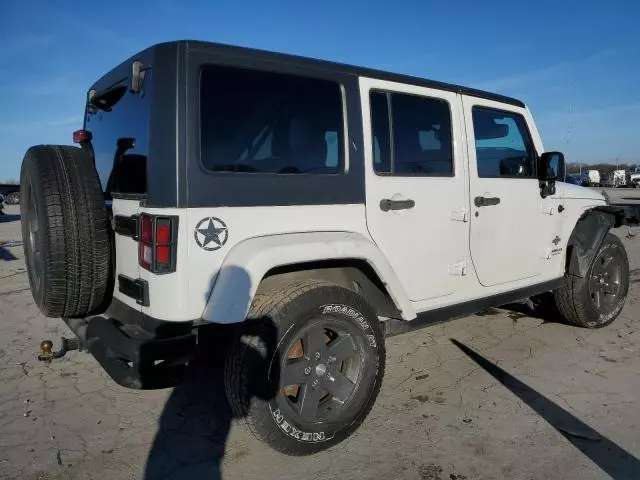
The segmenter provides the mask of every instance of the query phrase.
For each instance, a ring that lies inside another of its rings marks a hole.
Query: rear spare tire
[[[40,145],[28,148],[22,163],[21,173],[20,202],[23,242],[29,281],[34,300],[43,314],[49,317],[83,317],[105,304],[106,296],[112,293],[108,291],[110,272],[110,247],[108,233],[108,219],[101,185],[92,160],[82,149],[73,147]]]

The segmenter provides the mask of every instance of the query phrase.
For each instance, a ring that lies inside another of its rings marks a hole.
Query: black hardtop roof
[[[331,71],[384,80],[442,90],[473,96],[525,108],[525,103],[517,99],[510,97],[464,86],[426,79],[419,77],[394,73],[386,71],[306,57],[226,44],[196,40],[177,40],[155,44],[133,56],[114,69],[95,84],[93,88],[100,84],[116,70],[120,70],[126,64],[130,64],[134,59],[148,54],[159,47],[166,46],[181,46],[188,51],[196,51],[214,53],[218,55],[253,57],[258,60],[289,63]]]

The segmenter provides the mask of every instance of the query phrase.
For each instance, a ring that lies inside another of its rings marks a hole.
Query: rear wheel
[[[250,430],[274,449],[290,455],[302,455],[314,453],[342,441],[358,428],[372,408],[380,388],[385,366],[385,348],[381,327],[373,311],[360,295],[339,286],[315,280],[305,280],[289,284],[255,297],[247,323],[243,325],[240,338],[231,348],[226,363],[225,385],[228,399],[236,416],[244,417]]]
[[[579,326],[590,328],[598,328],[606,326],[615,320],[624,306],[629,288],[629,266],[627,254],[623,244],[618,237],[611,233],[606,236],[585,278],[565,274],[563,285],[554,292],[554,299],[560,313],[569,322]]]
[[[33,146],[26,153],[21,168],[21,212],[24,249],[29,281],[34,299],[43,314],[50,317],[84,317],[103,305],[108,294],[111,260],[106,209],[99,179],[91,158],[78,148],[65,146]]]

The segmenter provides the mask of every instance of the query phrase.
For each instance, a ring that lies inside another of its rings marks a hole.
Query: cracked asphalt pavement
[[[493,479],[640,479],[640,228],[617,230],[629,253],[633,277],[628,302],[621,316],[607,328],[589,331],[538,317],[524,305],[496,309],[387,340],[387,373],[378,401],[362,427],[348,440],[327,451],[310,457],[287,457],[274,452],[246,433],[239,420],[233,420],[221,389],[221,371],[216,361],[196,363],[185,383],[173,389],[141,392],[122,388],[109,379],[90,354],[73,352],[47,365],[36,360],[40,340],[51,339],[57,348],[60,337],[71,333],[61,321],[43,318],[33,303],[25,274],[17,210],[10,208],[0,226],[0,479],[300,479],[332,478],[450,480]]]

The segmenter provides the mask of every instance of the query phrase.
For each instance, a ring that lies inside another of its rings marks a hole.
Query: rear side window
[[[440,99],[396,93],[374,92],[370,94],[374,170],[379,173],[389,173],[397,175],[453,176],[452,132],[450,107],[447,102]]]
[[[201,161],[208,170],[219,172],[244,172],[282,174],[333,174],[344,172],[344,146],[342,92],[339,84],[328,81],[275,73],[234,68],[212,66],[203,68],[201,75],[200,109],[201,125]]]
[[[472,111],[478,173],[478,177],[535,178],[536,152],[524,117],[516,113],[497,110],[481,107],[474,107]]]
[[[134,194],[139,195],[147,193],[147,168],[149,113],[149,92],[151,85],[151,70],[147,70],[141,91],[135,94],[129,90],[129,79],[125,80],[103,92],[97,92],[87,107],[85,129],[92,133],[92,144],[97,171],[104,191],[109,194]]]

